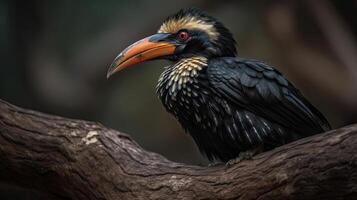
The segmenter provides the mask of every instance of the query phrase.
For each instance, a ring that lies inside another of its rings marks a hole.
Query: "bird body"
[[[259,61],[240,58],[236,56],[235,42],[230,32],[221,23],[197,9],[185,9],[166,19],[157,34],[142,40],[129,47],[118,56],[109,71],[109,75],[127,66],[146,60],[161,58],[169,60],[173,63],[165,68],[158,81],[157,90],[158,95],[167,111],[175,116],[184,129],[191,135],[201,151],[211,160],[220,160],[225,162],[237,157],[243,152],[260,148],[267,150],[307,136],[319,133],[330,129],[329,123],[319,111],[303,97],[301,93],[277,70]]]
[[[227,161],[238,156],[242,152],[263,145],[265,149],[270,149],[303,137],[321,132],[328,129],[325,119],[302,96],[278,71],[262,62],[232,57],[225,57],[208,60],[203,57],[194,57],[196,58],[183,59],[165,69],[160,78],[157,87],[159,97],[166,109],[177,118],[180,123],[193,138],[202,152],[211,160],[216,159]]]

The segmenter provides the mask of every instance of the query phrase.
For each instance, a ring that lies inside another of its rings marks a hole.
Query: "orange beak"
[[[134,43],[121,52],[115,59],[109,68],[107,74],[107,78],[119,71],[120,71],[128,67],[145,61],[154,59],[169,55],[173,55],[175,51],[176,47],[175,45],[168,42],[164,41],[167,35],[163,34],[156,34],[149,37],[143,39]]]

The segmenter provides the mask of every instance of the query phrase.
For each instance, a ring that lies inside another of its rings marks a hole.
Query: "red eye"
[[[189,38],[189,34],[187,32],[183,31],[181,31],[180,33],[179,31],[178,37],[180,41],[185,41]]]

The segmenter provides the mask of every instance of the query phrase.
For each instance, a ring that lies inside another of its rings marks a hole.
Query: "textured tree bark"
[[[63,118],[20,108],[0,100],[0,181],[7,182],[45,192],[57,199],[165,199],[270,199],[357,199],[357,125],[353,125],[297,141],[265,153],[259,154],[251,160],[247,160],[231,166],[222,165],[213,167],[190,166],[172,162],[155,153],[145,151],[127,135],[105,127],[98,123]]]

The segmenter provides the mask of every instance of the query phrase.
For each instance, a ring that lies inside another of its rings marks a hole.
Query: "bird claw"
[[[209,162],[208,167],[214,167],[219,166],[223,164],[222,162],[212,162],[214,163],[210,163]]]
[[[239,158],[241,158],[243,160],[251,160],[256,153],[252,151],[244,151],[246,152],[242,152],[239,154]]]
[[[228,161],[225,165],[228,166],[230,166],[238,163],[242,161],[243,160],[239,157],[232,159]]]
[[[246,151],[244,152],[240,152],[238,157],[230,160],[226,163],[226,166],[230,166],[238,163],[244,160],[251,160],[255,154],[255,152],[251,151]]]

